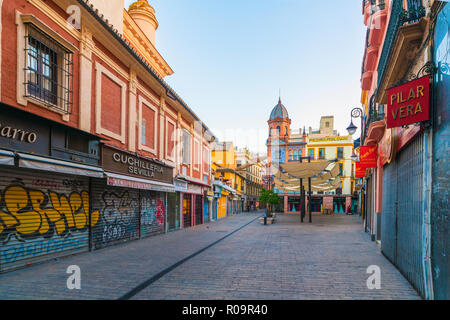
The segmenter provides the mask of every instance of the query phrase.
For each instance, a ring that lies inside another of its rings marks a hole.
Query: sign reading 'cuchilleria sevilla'
[[[387,128],[399,127],[410,124],[429,120],[430,75],[415,80],[402,85],[391,88],[387,90]]]

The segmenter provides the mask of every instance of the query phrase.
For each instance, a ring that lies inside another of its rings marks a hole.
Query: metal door
[[[91,224],[96,225],[100,213],[94,209],[91,213],[89,195],[89,181],[87,177],[75,176],[41,172],[24,169],[0,169],[0,272],[16,269],[26,265],[88,250],[89,246],[89,223],[91,214]]]
[[[206,200],[205,199],[203,209],[203,213],[204,219],[203,217],[204,223],[209,222],[210,218],[209,220],[209,202],[210,201]]]
[[[216,198],[213,199],[212,208],[212,218],[215,222],[217,220],[217,216],[218,204],[217,206],[218,199]]]
[[[119,243],[134,240],[139,238],[140,211],[139,190],[128,188],[112,187],[106,185],[106,179],[92,179],[92,204],[93,210],[98,210],[100,214],[99,221],[92,231],[92,240],[93,248],[98,249]]]

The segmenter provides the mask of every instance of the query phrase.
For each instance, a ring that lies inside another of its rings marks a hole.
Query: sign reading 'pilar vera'
[[[387,90],[387,128],[400,127],[405,125],[429,120],[429,115],[430,77],[426,76],[407,83]]]

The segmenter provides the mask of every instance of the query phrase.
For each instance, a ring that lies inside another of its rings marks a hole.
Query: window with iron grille
[[[31,23],[26,23],[25,44],[25,66],[24,70],[25,74],[25,96],[33,98],[65,114],[71,113],[71,107],[73,99],[73,53],[67,49],[55,40],[44,33]]]

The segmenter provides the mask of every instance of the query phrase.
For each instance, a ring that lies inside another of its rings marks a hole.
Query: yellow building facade
[[[314,192],[315,197],[313,205],[313,211],[318,212],[322,212],[324,207],[331,209],[335,212],[342,213],[347,212],[349,207],[353,208],[352,196],[355,188],[354,179],[354,174],[355,166],[354,162],[351,158],[354,146],[352,135],[340,136],[334,128],[334,117],[330,116],[321,118],[320,129],[315,131],[310,129],[309,135],[307,137],[307,142],[306,151],[312,162],[328,160],[336,160],[340,168],[341,183],[340,187],[335,190],[325,192],[319,195],[317,192]]]

